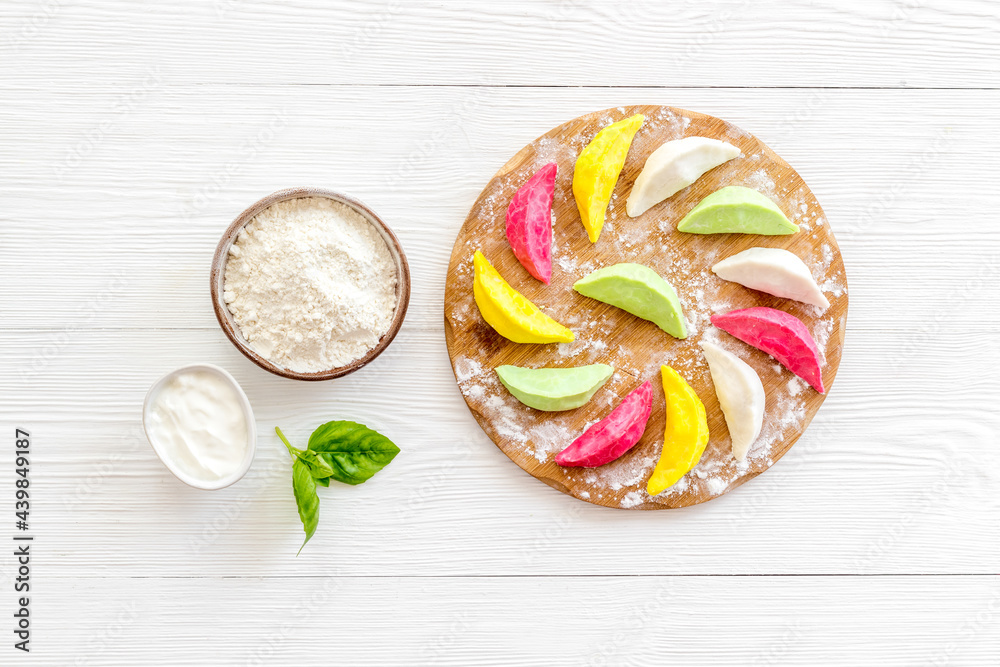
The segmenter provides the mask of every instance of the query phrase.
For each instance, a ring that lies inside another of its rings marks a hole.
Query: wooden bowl
[[[397,237],[379,216],[367,206],[358,200],[343,194],[320,188],[303,187],[281,190],[264,197],[240,213],[224,233],[214,254],[210,278],[212,303],[218,321],[224,333],[240,352],[258,366],[269,372],[287,378],[306,381],[322,381],[340,377],[356,371],[369,363],[386,349],[396,336],[404,320],[410,296],[410,274],[405,254]],[[230,247],[244,226],[261,212],[276,203],[288,200],[309,197],[326,198],[348,206],[363,216],[383,237],[395,262],[397,273],[397,301],[393,319],[389,328],[376,345],[363,356],[346,365],[314,373],[300,373],[279,366],[258,354],[244,338],[223,298],[226,263]]]

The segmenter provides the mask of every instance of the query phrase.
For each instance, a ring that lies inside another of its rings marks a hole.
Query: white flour
[[[366,219],[349,207],[324,198],[300,198],[273,204],[248,223],[231,248],[225,270],[224,298],[243,335],[253,349],[273,363],[296,372],[317,372],[339,367],[365,355],[388,330],[395,312],[397,277],[395,264],[384,239]]]

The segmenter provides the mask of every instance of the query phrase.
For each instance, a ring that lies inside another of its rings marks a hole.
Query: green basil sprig
[[[400,451],[398,447],[383,435],[361,424],[349,421],[331,421],[320,426],[311,435],[305,450],[297,449],[290,444],[277,426],[275,431],[288,450],[293,459],[293,491],[306,536],[299,553],[315,532],[319,517],[319,499],[316,489],[317,485],[328,487],[331,479],[351,485],[362,484],[391,462]]]

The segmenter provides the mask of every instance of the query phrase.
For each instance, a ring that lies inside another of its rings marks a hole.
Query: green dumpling
[[[574,289],[582,295],[613,305],[641,318],[652,322],[671,335],[682,340],[687,337],[684,314],[675,290],[651,268],[636,263],[622,263],[596,270],[574,284]]]
[[[681,221],[677,226],[677,231],[698,234],[731,233],[740,233],[766,235],[783,235],[795,233],[799,230],[798,226],[791,222],[771,199],[752,189],[740,186],[727,186],[716,191],[701,200]]]
[[[558,411],[574,409],[587,403],[601,386],[612,376],[613,367],[603,364],[595,364],[586,366],[566,368],[544,368],[536,369],[505,365],[496,368],[497,374],[502,384],[522,403],[536,409],[546,411]]]

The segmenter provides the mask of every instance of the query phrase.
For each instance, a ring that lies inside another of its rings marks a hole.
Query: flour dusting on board
[[[475,205],[457,243],[447,288],[445,315],[453,335],[449,347],[459,388],[482,426],[503,451],[523,468],[586,501],[628,509],[681,506],[722,494],[769,467],[788,449],[818,405],[816,391],[764,354],[712,326],[711,315],[762,304],[791,312],[805,322],[827,359],[839,359],[839,342],[845,315],[835,302],[847,296],[846,282],[837,247],[821,210],[802,180],[787,171],[750,135],[728,124],[719,130],[712,120],[663,107],[646,114],[646,121],[636,136],[612,200],[600,241],[591,245],[581,225],[571,187],[575,157],[600,127],[592,124],[565,139],[555,131],[531,144],[515,166],[493,181]],[[739,146],[743,155],[710,172],[700,181],[634,219],[625,214],[625,198],[643,160],[664,141],[685,136],[714,136]],[[687,322],[688,338],[678,341],[648,322],[573,292],[572,283],[598,268],[626,260],[650,266],[676,289]],[[690,383],[707,407],[711,439],[700,462],[676,484],[654,498],[645,489],[663,445],[664,399],[660,388],[660,365],[671,365]],[[473,300],[471,254],[480,248],[512,286],[576,334],[573,342],[548,345],[518,345],[502,339],[483,320]],[[559,164],[554,202],[553,276],[548,287],[530,278],[512,255],[505,239],[505,212],[514,191],[540,167],[553,160]],[[675,232],[676,224],[706,193],[725,184],[738,184],[756,189],[777,202],[802,231],[789,237],[743,237],[739,235],[691,235]],[[708,339],[746,361],[758,372],[768,392],[763,430],[742,463],[735,461],[708,367],[698,343]],[[801,256],[834,306],[827,310],[772,297],[720,279],[709,270],[714,263],[752,245],[787,248]],[[560,468],[552,459],[645,380],[655,386],[653,415],[640,442],[620,459],[596,468]],[[500,384],[494,368],[502,363],[534,368],[578,366],[605,362],[615,369],[611,379],[581,409],[545,413],[523,405]],[[600,125],[610,124],[632,113],[624,108],[599,114]]]

